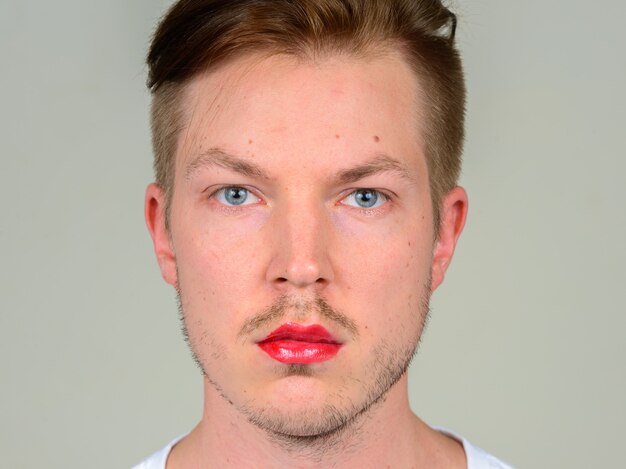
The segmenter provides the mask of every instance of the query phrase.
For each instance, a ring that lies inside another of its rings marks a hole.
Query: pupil
[[[230,188],[226,194],[226,198],[228,202],[234,205],[241,205],[246,200],[247,196],[247,190],[242,188]]]
[[[357,192],[357,200],[358,204],[365,208],[369,208],[375,205],[378,199],[377,195],[374,191],[368,190],[361,190]]]

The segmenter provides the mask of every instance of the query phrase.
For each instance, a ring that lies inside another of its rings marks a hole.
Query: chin
[[[263,389],[256,397],[245,402],[242,409],[248,420],[260,428],[269,432],[286,436],[303,437],[312,437],[330,433],[343,426],[357,414],[357,408],[350,397],[344,394],[332,383],[326,383],[306,373],[288,376],[275,381]]]
[[[354,417],[355,413],[351,407],[343,408],[331,403],[315,403],[302,399],[301,402],[292,402],[288,405],[276,404],[264,406],[257,405],[253,402],[248,403],[243,410],[249,421],[261,429],[273,434],[288,437],[315,437],[327,435],[334,432],[343,427]]]
[[[319,407],[331,401],[336,399],[336,387],[334,382],[330,382],[316,377],[311,371],[304,367],[300,373],[295,374],[291,373],[287,376],[282,377],[275,380],[268,384],[263,391],[263,400],[270,406],[287,410],[299,411],[301,409],[307,409],[313,407]]]

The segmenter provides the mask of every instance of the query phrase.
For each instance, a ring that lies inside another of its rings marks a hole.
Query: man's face
[[[433,215],[421,132],[419,86],[416,76],[399,56],[391,54],[366,60],[337,57],[310,64],[287,57],[241,59],[195,79],[188,86],[185,105],[187,127],[180,132],[168,240],[160,211],[163,207],[163,195],[154,185],[148,189],[147,211],[163,276],[179,290],[189,341],[211,387],[255,423],[267,429],[291,435],[312,435],[334,430],[369,406],[402,376],[423,330],[429,294],[439,283],[450,257],[440,260],[436,250],[452,251],[433,242]]]

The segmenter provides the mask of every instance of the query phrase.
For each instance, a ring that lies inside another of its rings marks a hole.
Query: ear
[[[467,195],[464,189],[460,187],[456,187],[446,194],[442,200],[441,207],[439,234],[434,247],[432,264],[431,279],[431,293],[435,291],[443,281],[447,269],[452,259],[457,242],[465,224],[468,208],[468,200]]]
[[[168,230],[166,226],[165,211],[165,192],[157,185],[153,183],[148,186],[146,190],[144,211],[146,223],[152,239],[157,260],[163,277],[166,282],[176,288],[177,284],[176,262],[175,255]]]

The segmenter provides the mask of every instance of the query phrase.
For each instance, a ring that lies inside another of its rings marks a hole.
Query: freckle
[[[376,135],[373,138],[376,143],[380,142],[380,137]]]
[[[412,245],[410,241],[408,243],[409,248],[410,247],[412,246]]]
[[[340,134],[335,134],[335,138],[338,139],[340,138]]]
[[[253,143],[253,140],[251,139],[249,139],[248,143],[251,144]]]

